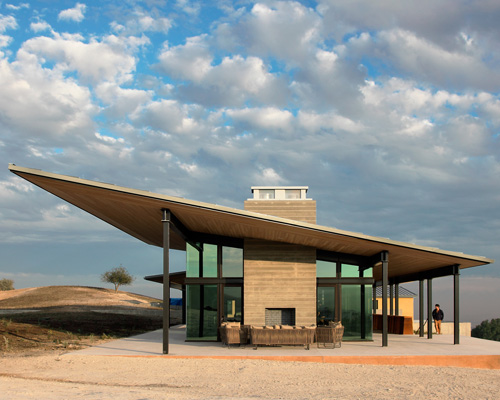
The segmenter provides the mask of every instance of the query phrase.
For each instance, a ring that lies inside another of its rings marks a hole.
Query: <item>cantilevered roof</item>
[[[242,239],[248,238],[282,242],[312,247],[322,250],[370,257],[384,251],[389,251],[389,278],[414,274],[457,264],[463,269],[492,263],[493,260],[483,257],[448,251],[351,232],[314,224],[266,215],[237,209],[139,190],[26,168],[10,164],[9,168],[12,172],[49,192],[148,244],[162,247],[162,209],[169,209],[189,231],[198,233],[217,235]],[[170,240],[171,248],[185,250],[185,241],[173,231]],[[381,279],[380,268],[375,268],[373,277],[377,280]]]

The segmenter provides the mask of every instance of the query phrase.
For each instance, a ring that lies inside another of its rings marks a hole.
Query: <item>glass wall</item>
[[[317,287],[317,325],[328,325],[330,321],[335,321],[335,287]]]
[[[187,291],[186,295],[187,299],[187,307],[186,324],[187,322],[186,337],[187,340],[204,340],[217,341],[218,320],[217,305],[217,285],[187,285]]]
[[[325,277],[327,278],[332,277],[336,277],[336,262],[318,260],[317,259],[316,264],[317,277]]]
[[[194,246],[189,243],[186,243],[186,277],[200,277],[200,254],[198,250]]]
[[[363,339],[372,340],[372,312],[371,308],[372,296],[372,285],[342,285],[341,292],[342,323],[344,326],[344,338],[348,340]],[[363,321],[361,320],[364,314]]]
[[[231,247],[223,246],[222,249],[222,269],[223,277],[243,277],[243,249]]]
[[[203,244],[203,277],[217,277],[218,254],[217,253],[217,245],[209,244]]]
[[[359,277],[360,275],[359,271],[359,267],[358,265],[346,264],[341,264],[341,276],[344,277]]]
[[[242,288],[243,276],[243,249],[219,244],[197,243],[186,243],[186,278],[187,282],[186,305],[187,309],[186,318],[186,340],[216,341],[218,336],[218,328],[221,320],[242,322],[243,318],[242,313],[243,292]]]
[[[224,320],[232,322],[242,322],[242,286],[235,287],[227,286],[224,289]]]

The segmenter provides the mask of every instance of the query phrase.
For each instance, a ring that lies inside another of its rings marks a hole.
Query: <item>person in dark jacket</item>
[[[432,316],[434,320],[436,331],[437,334],[441,334],[441,323],[444,318],[444,314],[442,310],[440,308],[439,304],[437,304],[436,303],[435,308],[432,312]]]

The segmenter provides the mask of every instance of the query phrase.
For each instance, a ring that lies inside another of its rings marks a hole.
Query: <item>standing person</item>
[[[436,331],[437,334],[441,334],[441,323],[444,318],[444,314],[442,310],[440,308],[439,304],[437,304],[436,303],[435,308],[432,312],[432,316],[434,320]]]

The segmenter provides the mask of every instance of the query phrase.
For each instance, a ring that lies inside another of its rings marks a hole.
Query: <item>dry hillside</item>
[[[51,286],[47,287],[0,291],[0,354],[30,353],[51,350],[62,350],[80,348],[91,345],[103,340],[129,336],[162,328],[162,310],[151,306],[151,303],[159,303],[158,299],[130,293],[108,289],[76,286]]]
[[[153,298],[121,291],[116,292],[111,289],[76,286],[50,286],[44,287],[12,290],[10,291],[0,291],[0,310],[17,309],[35,309],[51,307],[83,306],[104,307],[114,307],[118,306],[129,307],[140,307],[151,308],[151,303],[160,302],[160,300]]]

